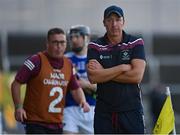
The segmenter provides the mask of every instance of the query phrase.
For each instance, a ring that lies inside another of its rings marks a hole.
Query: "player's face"
[[[121,33],[123,29],[124,24],[124,20],[123,17],[119,17],[117,14],[113,13],[110,15],[110,16],[104,19],[104,26],[106,27],[107,33],[109,36],[113,37],[120,36]]]
[[[75,53],[77,53],[81,52],[84,46],[85,46],[85,42],[83,36],[77,33],[78,34],[72,34],[70,37],[70,41],[72,49]]]
[[[67,43],[66,38],[67,37],[63,34],[53,34],[55,35],[51,35],[47,44],[47,50],[49,55],[54,58],[59,58],[63,57],[64,53],[66,49],[66,41]]]

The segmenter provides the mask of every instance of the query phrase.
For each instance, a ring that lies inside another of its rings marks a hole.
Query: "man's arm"
[[[82,89],[80,88],[79,88],[75,90],[71,90],[71,93],[74,99],[80,106],[81,107],[82,107],[84,112],[89,112],[90,108],[88,103],[86,101],[85,96]]]
[[[140,59],[133,59],[131,63],[132,67],[131,70],[127,71],[122,74],[119,75],[112,79],[113,80],[117,82],[126,83],[140,83],[142,81],[145,69],[146,63],[144,60]]]
[[[131,68],[131,66],[127,64],[118,65],[110,68],[104,69],[97,60],[93,59],[92,60],[91,59],[87,65],[87,67],[88,77],[91,83],[99,83],[106,82],[112,80],[117,76],[118,76],[124,72],[130,70]]]
[[[20,88],[21,90],[21,85],[18,81],[14,80],[12,83],[11,87],[12,97],[14,103],[15,109],[15,119],[18,121],[23,122],[25,118],[26,120],[27,118],[26,113],[22,106],[21,99]]]
[[[97,86],[96,84],[93,84],[86,80],[82,78],[81,77],[78,81],[80,86],[84,91],[85,92],[91,94],[94,92],[96,92]]]

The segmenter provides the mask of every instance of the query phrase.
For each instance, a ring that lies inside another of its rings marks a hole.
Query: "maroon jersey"
[[[58,123],[62,122],[62,117],[65,99],[66,92],[68,84],[70,80],[72,72],[71,68],[72,69],[70,61],[66,58],[64,56],[63,61],[63,67],[59,69],[54,69],[50,64],[47,58],[44,54],[40,53],[39,53],[41,60],[41,68],[39,74],[35,77],[28,81],[27,85],[26,94],[24,102],[24,106],[23,106],[26,111],[27,117],[27,121],[34,121],[50,123]]]
[[[37,54],[34,55],[25,60],[25,61],[23,65],[17,73],[15,79],[19,82],[23,84],[27,83],[30,80],[36,76],[37,76],[41,68],[41,60],[39,55]],[[57,59],[49,57],[50,56],[46,53],[48,52],[43,52],[44,55],[48,58],[49,62],[53,68],[57,69],[62,68],[63,64],[63,60],[61,59]],[[68,89],[77,89],[79,86],[76,81],[75,77],[76,76],[72,74],[71,77],[70,81],[68,85]]]
[[[40,57],[40,54],[39,53],[32,56],[25,60],[24,64],[23,65],[19,71],[17,73],[15,79],[19,82],[23,84],[29,84],[33,81],[30,80],[37,80],[34,78],[37,78],[40,73],[41,75],[41,70],[42,68],[47,66],[47,64],[49,68],[54,70],[57,71],[62,69],[65,63],[64,62],[64,57],[63,59],[59,59],[51,58],[48,54],[47,52],[43,52]],[[60,123],[62,122],[62,112],[60,114],[57,120],[54,116],[52,119],[50,117],[46,119],[42,120],[34,118],[34,116],[30,116],[30,117],[34,119],[27,119],[33,122],[37,122],[41,124],[49,122],[51,122],[47,125],[44,126],[55,128],[56,128],[56,125],[52,124],[57,122]],[[79,88],[79,85],[78,85],[72,70],[72,64],[69,60],[68,65],[65,69],[70,67],[70,75],[69,82],[67,86],[68,87],[73,90]],[[63,100],[60,104],[61,107],[58,107],[56,106],[58,104],[53,105],[51,104],[54,100],[52,98],[53,96],[48,96],[44,101],[48,100],[50,104],[55,108],[56,108],[55,111],[58,108],[60,109],[61,108],[61,111],[63,111],[62,109],[63,107],[64,102]],[[55,94],[54,95],[54,97],[59,99],[58,94],[57,94],[60,90],[56,89],[53,91],[58,91],[56,94],[56,92],[50,92]],[[43,64],[42,57],[41,58],[42,55],[44,59],[46,64],[42,65]],[[49,112],[51,112],[51,106],[49,110],[48,107],[50,106],[48,106],[46,111]],[[43,114],[40,112],[39,112],[38,116],[44,115],[45,115],[45,113]],[[32,96],[32,98],[28,100],[31,102],[34,98]],[[41,102],[41,106],[44,106],[44,102]],[[37,99],[40,100],[40,96],[39,96],[41,93],[38,94],[39,98]],[[37,86],[39,83],[39,81],[37,81]],[[35,102],[36,109],[39,108],[37,107]],[[65,95],[64,91],[63,90],[63,95]],[[47,79],[45,83],[48,83]],[[56,76],[56,73],[53,75]],[[27,100],[26,98],[25,101]],[[27,109],[26,106],[25,108]],[[27,117],[29,118],[29,116]],[[44,117],[46,116],[42,116]],[[59,126],[61,126],[60,124]]]

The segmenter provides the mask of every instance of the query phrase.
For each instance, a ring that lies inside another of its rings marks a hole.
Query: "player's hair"
[[[49,41],[50,36],[56,34],[64,34],[65,36],[65,33],[63,29],[59,28],[52,28],[48,31],[47,36],[47,40]]]

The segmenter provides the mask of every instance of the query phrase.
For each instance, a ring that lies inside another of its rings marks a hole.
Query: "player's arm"
[[[82,107],[84,112],[89,112],[90,108],[88,103],[86,101],[85,96],[83,91],[80,87],[74,90],[71,90],[71,93],[74,99],[80,106],[81,107]]]
[[[88,77],[91,83],[100,83],[109,81],[115,78],[116,76],[121,74],[126,71],[130,70],[131,66],[127,64],[118,65],[113,67],[104,69],[97,60],[93,59],[88,61],[90,62],[87,65]]]
[[[143,78],[144,73],[146,64],[145,57],[144,45],[144,41],[140,38],[141,39],[136,40],[137,42],[134,48],[133,49],[131,56],[132,59],[130,64],[131,64],[132,67],[131,70],[127,71],[113,79],[115,81],[123,83],[133,83],[137,84],[141,82]]]
[[[22,106],[21,100],[20,96],[21,97],[20,91],[21,85],[18,81],[14,80],[12,83],[11,88],[12,96],[15,107],[16,108],[18,106]]]
[[[12,83],[11,88],[12,98],[14,103],[15,109],[15,119],[18,121],[23,122],[25,118],[26,119],[27,118],[26,113],[22,106],[21,97],[20,91],[22,83],[21,85],[18,81],[14,80]]]
[[[11,89],[12,97],[14,103],[15,109],[15,116],[16,120],[21,122],[25,120],[24,119],[28,118],[26,117],[26,113],[24,109],[23,108],[21,100],[21,94],[20,92],[22,84],[28,83],[27,82],[31,77],[36,75],[37,74],[38,74],[40,67],[39,68],[40,63],[40,59],[38,55],[34,55],[25,60],[24,64],[23,65],[17,73],[15,78],[11,85]]]
[[[93,84],[86,80],[82,78],[81,77],[78,81],[81,88],[86,92],[90,94],[93,94],[91,93],[96,92],[97,86],[96,84]]]
[[[83,108],[84,112],[88,112],[90,109],[89,105],[86,101],[84,93],[82,89],[81,87],[80,89],[79,83],[78,85],[77,79],[75,75],[75,73],[74,75],[72,70],[71,78],[70,81],[68,85],[68,89],[71,90],[71,93],[75,101]],[[71,66],[73,67],[72,64]]]
[[[139,59],[133,59],[131,63],[131,68],[132,66],[131,70],[124,72],[122,73],[124,74],[121,74],[115,77],[113,80],[117,82],[126,83],[140,83],[142,80],[145,69],[146,64],[145,60]]]

